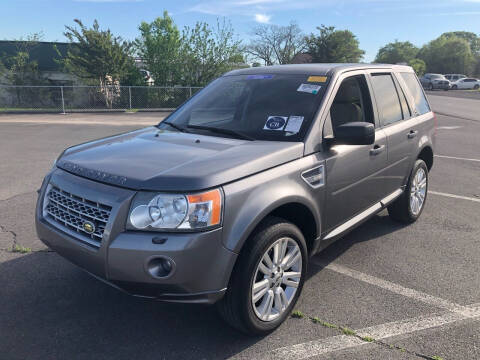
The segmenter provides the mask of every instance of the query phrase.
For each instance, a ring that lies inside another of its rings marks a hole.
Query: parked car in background
[[[460,74],[444,74],[445,78],[449,80],[450,82],[454,82],[467,77],[466,75]]]
[[[450,82],[445,76],[441,74],[427,73],[421,78],[420,79],[422,85],[425,89],[430,90],[441,89],[446,90],[446,91],[450,89]]]
[[[480,80],[475,78],[463,78],[452,83],[451,88],[454,89],[479,89],[480,87]]]
[[[429,73],[424,75],[420,78],[420,82],[421,82],[424,89],[431,90],[441,89],[445,90],[449,90],[450,88],[450,82],[446,77],[441,74],[431,74]]]

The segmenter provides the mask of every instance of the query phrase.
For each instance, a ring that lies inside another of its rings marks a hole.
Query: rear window
[[[402,111],[400,102],[394,82],[390,74],[372,74],[372,84],[376,100],[384,126],[399,121],[403,119]]]
[[[415,74],[413,73],[407,73],[403,72],[405,73],[400,73],[414,99],[417,112],[421,115],[430,112],[430,108],[426,99],[423,91],[419,83]]]

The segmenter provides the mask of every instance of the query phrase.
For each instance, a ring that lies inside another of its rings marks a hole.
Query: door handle
[[[415,138],[418,132],[419,131],[413,130],[411,130],[407,135],[408,138],[411,139]]]
[[[370,149],[370,155],[377,155],[384,151],[385,147],[385,145],[375,145],[373,149]]]

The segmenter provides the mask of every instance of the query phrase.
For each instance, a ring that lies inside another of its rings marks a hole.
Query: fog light
[[[156,278],[164,278],[168,277],[172,275],[175,267],[175,263],[172,259],[165,257],[155,257],[150,259],[147,263],[146,268],[147,272],[152,276]]]

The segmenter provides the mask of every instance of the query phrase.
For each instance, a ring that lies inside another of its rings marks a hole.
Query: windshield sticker
[[[304,118],[303,116],[290,116],[288,120],[287,124],[284,129],[286,132],[297,133],[299,132],[303,122]]]
[[[263,75],[258,74],[254,75],[249,75],[248,74],[247,79],[271,79],[275,76],[271,75]]]
[[[307,80],[309,82],[314,82],[325,83],[327,81],[327,77],[325,76],[309,76]]]
[[[305,84],[301,84],[297,90],[299,92],[304,92],[313,94],[317,94],[321,88],[321,86],[319,85]]]
[[[265,124],[263,129],[265,130],[269,130],[282,131],[284,128],[287,121],[288,117],[280,116],[269,116]]]

